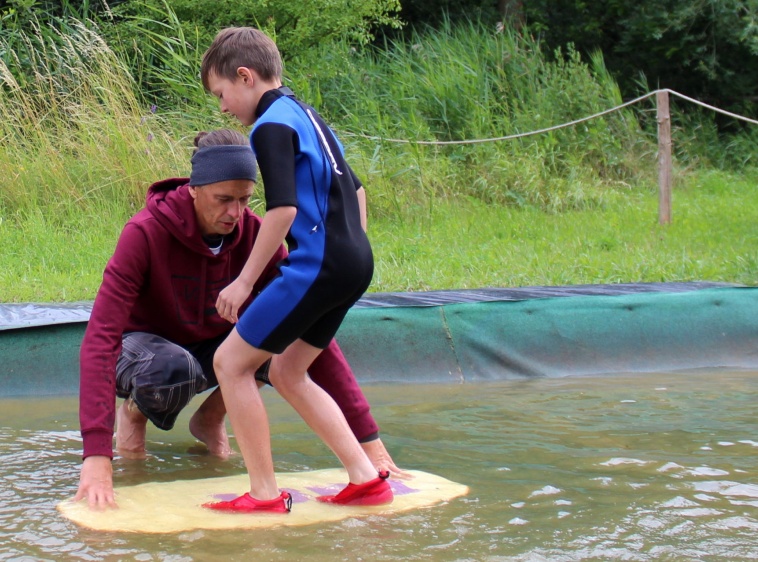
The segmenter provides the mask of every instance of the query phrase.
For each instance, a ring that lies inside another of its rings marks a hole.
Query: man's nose
[[[227,210],[229,215],[234,218],[238,218],[241,214],[242,210],[242,204],[238,202],[234,202],[229,205]]]

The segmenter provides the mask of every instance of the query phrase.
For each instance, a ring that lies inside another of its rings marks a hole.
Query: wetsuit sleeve
[[[84,458],[94,455],[113,456],[112,442],[115,419],[116,385],[116,362],[121,350],[122,333],[127,323],[134,304],[144,283],[149,263],[149,248],[143,230],[129,222],[122,232],[113,255],[106,266],[103,276],[103,281],[96,297],[80,350],[80,396],[79,413],[84,452]]]
[[[311,379],[329,394],[335,401],[342,411],[351,429],[359,442],[366,442],[378,437],[379,427],[370,412],[370,406],[357,382],[353,373],[336,340],[332,339],[330,343],[313,362],[308,370]]]
[[[275,207],[288,206],[297,206],[297,197],[295,171],[295,158],[300,149],[297,134],[291,127],[278,123],[265,123],[256,128],[251,139],[253,149],[255,153],[264,186],[267,211]]]

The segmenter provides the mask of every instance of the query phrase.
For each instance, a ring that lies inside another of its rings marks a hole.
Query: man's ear
[[[189,185],[188,190],[192,198],[195,199],[197,198],[197,194],[196,187],[192,186],[190,186]]]

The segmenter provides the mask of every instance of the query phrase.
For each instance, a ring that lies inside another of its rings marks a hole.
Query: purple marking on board
[[[404,495],[419,492],[421,490],[411,488],[407,486],[403,483],[398,481],[390,481],[390,485],[394,495]]]
[[[213,494],[213,498],[220,501],[231,501],[239,497],[239,495],[234,493],[222,493],[218,494]]]
[[[319,495],[334,495],[338,493],[344,486],[339,484],[333,484],[323,487],[311,486],[307,487],[307,489]]]

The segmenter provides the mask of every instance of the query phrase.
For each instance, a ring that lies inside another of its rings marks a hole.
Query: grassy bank
[[[311,53],[320,63],[318,76],[308,72],[309,61],[293,61],[286,80],[307,101],[317,106],[341,134],[349,159],[368,187],[372,239],[378,261],[373,291],[390,291],[614,282],[708,280],[755,284],[758,206],[754,196],[758,175],[753,159],[758,133],[749,130],[728,146],[719,146],[711,120],[692,120],[674,132],[678,165],[672,226],[657,225],[654,140],[644,123],[650,108],[616,113],[588,124],[520,140],[470,145],[418,145],[369,138],[442,141],[503,136],[569,121],[619,104],[618,90],[598,59],[586,64],[573,53],[548,58],[533,39],[484,31],[474,25],[451,28],[380,49],[355,50],[342,42]],[[75,26],[54,45],[42,36],[25,38],[24,58],[0,62],[0,302],[92,300],[123,223],[142,205],[147,184],[161,178],[188,175],[190,142],[196,131],[227,124],[207,99],[175,107],[145,101],[126,65],[95,31]],[[196,78],[190,74],[175,78],[185,84]]]
[[[600,209],[546,213],[540,209],[489,205],[473,198],[438,199],[433,207],[409,208],[394,217],[379,217],[371,222],[370,233],[376,256],[376,272],[371,291],[393,291],[597,283],[705,280],[754,284],[758,276],[758,208],[754,201],[758,173],[740,176],[712,171],[689,174],[681,179],[674,193],[673,224],[666,226],[657,225],[657,196],[653,188],[632,190]],[[37,212],[17,224],[0,223],[0,249],[3,267],[0,271],[0,286],[4,303],[92,300],[99,285],[103,267],[109,257],[127,213],[114,214],[104,209],[102,213],[85,216],[65,227]]]
[[[758,234],[752,226],[758,218],[754,197],[758,175],[739,177],[717,172],[704,172],[683,179],[674,194],[674,221],[665,227],[657,223],[657,195],[654,190],[637,190],[600,209],[545,213],[534,208],[520,209],[487,205],[471,199],[444,202],[436,206],[430,219],[424,216],[377,225],[371,233],[379,257],[374,289],[378,291],[570,284],[707,280],[754,284],[758,278]]]

